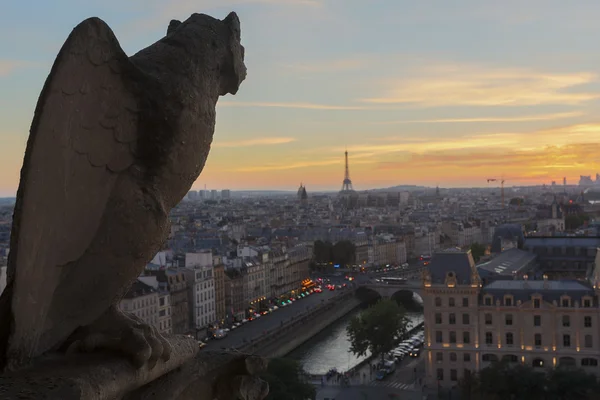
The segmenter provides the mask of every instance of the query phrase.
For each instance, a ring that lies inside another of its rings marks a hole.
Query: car
[[[215,339],[222,339],[226,337],[227,336],[227,332],[226,331],[222,329],[219,329],[214,332],[213,337]]]
[[[419,348],[414,348],[409,354],[409,356],[414,358],[419,357],[420,353],[421,353],[421,349]]]

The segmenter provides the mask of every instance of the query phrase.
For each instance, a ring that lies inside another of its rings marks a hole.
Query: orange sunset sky
[[[439,185],[443,187],[486,186],[486,178],[505,176],[508,186],[560,182],[565,175],[570,183],[577,183],[579,176],[600,173],[600,50],[598,46],[600,1],[567,2],[555,0],[502,1],[460,0],[454,1],[360,0],[159,0],[104,1],[92,6],[76,0],[34,1],[3,5],[0,46],[0,196],[12,196],[16,191],[24,147],[37,97],[57,53],[72,27],[88,16],[100,16],[113,28],[128,55],[162,37],[171,18],[184,19],[194,12],[205,12],[221,19],[234,9],[242,20],[242,40],[246,48],[248,76],[237,95],[223,97],[218,107],[216,134],[208,162],[194,188],[223,189],[296,189],[302,181],[310,190],[339,190],[343,177],[343,151],[349,149],[351,177],[356,190],[405,184]]]

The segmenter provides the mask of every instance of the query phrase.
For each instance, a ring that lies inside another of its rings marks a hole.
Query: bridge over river
[[[407,280],[403,282],[399,283],[374,282],[368,283],[363,283],[357,286],[366,288],[372,290],[376,292],[383,298],[391,298],[395,293],[403,291],[409,291],[414,293],[418,295],[422,298],[423,285],[421,280],[416,280]]]

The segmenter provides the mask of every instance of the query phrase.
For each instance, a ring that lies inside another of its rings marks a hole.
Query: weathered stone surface
[[[108,354],[77,354],[40,360],[33,367],[0,376],[0,399],[47,400],[230,400],[263,400],[268,393],[268,385],[256,376],[266,369],[266,361],[257,357],[244,355],[240,353],[200,352],[191,357],[197,349],[196,341],[183,337],[174,337],[170,339],[174,349],[173,356],[168,362],[159,362],[152,370],[145,368],[137,369],[121,357]]]
[[[97,18],[88,19],[75,28],[60,51],[38,101],[22,168],[13,221],[8,268],[8,284],[0,300],[0,370],[12,371],[23,368],[41,356],[60,348],[81,351],[109,349],[127,354],[137,366],[169,365],[171,345],[152,328],[121,313],[115,305],[162,245],[169,230],[168,213],[185,195],[204,167],[214,132],[216,103],[219,97],[228,93],[235,94],[246,75],[238,17],[233,12],[222,21],[203,14],[194,14],[181,24],[175,21],[170,24],[167,36],[131,57],[127,57],[109,27]],[[95,358],[70,358],[63,375],[40,375],[31,383],[33,388],[48,382],[59,391],[78,390],[87,397],[91,391],[115,391],[104,378],[102,388],[69,383],[75,378],[69,376],[80,368],[102,374],[99,370],[82,367]],[[159,374],[142,369],[134,380],[154,379]]]

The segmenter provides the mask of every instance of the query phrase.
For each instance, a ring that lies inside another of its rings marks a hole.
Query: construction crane
[[[501,185],[501,199],[502,207],[504,210],[505,206],[505,199],[504,186],[505,180],[502,178],[488,178],[487,180],[488,184],[489,182],[493,182],[500,181]]]

